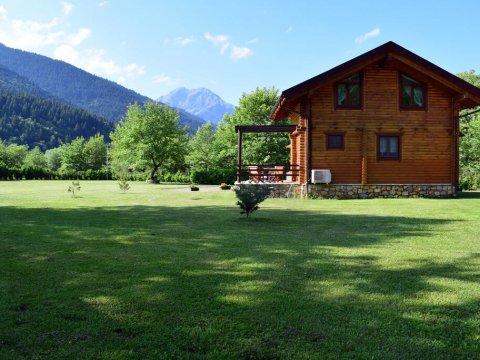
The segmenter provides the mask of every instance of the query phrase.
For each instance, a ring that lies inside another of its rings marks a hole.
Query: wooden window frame
[[[358,71],[335,83],[334,88],[334,95],[335,109],[344,110],[363,110],[363,87],[364,89],[363,82],[364,77],[363,75],[363,71]],[[347,84],[347,99],[348,97],[348,86],[352,84],[357,84],[359,85],[359,105],[338,105],[338,87],[342,84]],[[359,79],[358,83],[357,82],[347,81],[345,80],[358,73],[359,75]]]
[[[427,98],[428,100],[427,85],[423,82],[418,80],[414,77],[400,71],[398,76],[399,82],[399,104],[400,110],[415,111],[427,111]],[[407,86],[411,86],[411,91],[410,96],[414,96],[413,92],[415,88],[421,88],[423,92],[423,98],[424,102],[422,107],[417,106],[413,105],[411,106],[407,106],[403,105],[402,100],[402,96],[404,83]],[[418,83],[410,83],[411,85],[402,81],[402,75],[409,77],[415,80]]]
[[[401,161],[402,143],[402,134],[396,133],[377,133],[377,161]],[[398,156],[396,157],[387,157],[381,156],[380,151],[380,139],[385,137],[390,138],[397,138],[398,140]]]
[[[327,151],[344,150],[345,148],[345,132],[325,132],[325,147]],[[342,143],[340,147],[330,147],[329,144],[329,136],[341,136],[342,140]]]

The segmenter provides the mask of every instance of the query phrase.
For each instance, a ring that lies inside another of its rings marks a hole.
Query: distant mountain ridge
[[[44,98],[56,98],[67,103],[72,104],[89,112],[106,118],[116,123],[124,116],[129,105],[135,102],[142,104],[151,99],[135,92],[111,81],[89,73],[65,62],[49,58],[45,56],[11,48],[0,43],[0,65],[22,77],[28,79],[31,83],[51,96],[44,94]],[[187,125],[192,133],[205,122],[202,119],[183,110],[179,110],[180,125]],[[43,96],[38,93],[37,88],[27,92],[32,95]]]
[[[219,96],[207,88],[189,89],[182,87],[180,87],[165,95],[158,98],[157,100],[174,107],[180,108],[205,120],[217,124],[223,117],[225,113],[232,114],[234,110],[234,106],[226,102]]]

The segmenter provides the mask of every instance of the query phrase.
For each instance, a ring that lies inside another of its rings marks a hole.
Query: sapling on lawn
[[[119,186],[120,190],[124,193],[130,189],[130,186],[126,179],[121,179],[118,184],[119,184]]]
[[[271,192],[271,190],[268,186],[258,185],[253,185],[249,186],[236,186],[234,189],[237,199],[238,199],[237,204],[241,209],[241,214],[246,214],[247,218],[248,218],[250,214],[259,208],[258,204],[262,202],[267,199]]]
[[[75,192],[76,192],[80,191],[81,187],[80,186],[79,181],[73,181],[71,186],[68,187],[68,192],[70,192],[72,193],[72,197],[75,197]]]

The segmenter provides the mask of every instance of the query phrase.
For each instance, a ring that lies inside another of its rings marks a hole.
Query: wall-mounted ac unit
[[[331,181],[331,173],[329,169],[315,169],[311,170],[311,182],[315,184],[320,183],[324,183],[329,184]]]

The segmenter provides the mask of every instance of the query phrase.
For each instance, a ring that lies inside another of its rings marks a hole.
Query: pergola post
[[[238,132],[237,146],[238,144],[237,159],[237,182],[239,183],[241,178],[242,162],[242,137],[243,133],[240,129]]]

